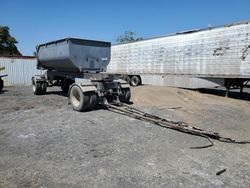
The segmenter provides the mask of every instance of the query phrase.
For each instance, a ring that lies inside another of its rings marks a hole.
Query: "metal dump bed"
[[[94,71],[98,72],[105,71],[108,64],[110,60],[110,46],[111,46],[110,42],[97,41],[91,40],[80,39],[70,38],[66,38],[64,39],[58,40],[43,44],[37,46],[38,66],[39,69],[44,69],[60,71],[71,72],[83,72]]]

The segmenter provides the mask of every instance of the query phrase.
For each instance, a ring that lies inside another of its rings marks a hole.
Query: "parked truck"
[[[108,73],[122,74],[125,80],[127,80],[133,87],[141,84],[162,85],[189,88],[201,88],[211,85],[225,85],[227,89],[240,87],[242,89],[245,83],[250,80],[250,21],[237,23],[203,29],[187,31],[156,38],[149,39],[125,44],[114,45],[111,49],[111,61],[107,69]]]
[[[46,94],[47,87],[60,86],[63,92],[68,93],[69,98],[74,110],[79,111],[92,110],[97,104],[110,103],[117,101],[125,103],[129,102],[131,93],[130,92],[129,84],[112,74],[105,73],[107,66],[110,61],[110,49],[111,43],[107,42],[72,38],[67,38],[38,45],[37,48],[37,68],[41,70],[46,70],[45,74],[41,75],[36,75],[32,77],[32,85],[34,94],[39,95]]]

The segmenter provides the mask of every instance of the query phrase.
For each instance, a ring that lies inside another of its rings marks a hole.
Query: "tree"
[[[22,55],[17,48],[15,44],[19,43],[18,42],[15,38],[10,35],[9,31],[9,27],[5,26],[0,26],[0,55]]]
[[[132,42],[143,40],[143,38],[139,37],[136,36],[138,35],[134,32],[130,31],[125,31],[124,34],[118,36],[116,41],[118,44],[122,44]]]

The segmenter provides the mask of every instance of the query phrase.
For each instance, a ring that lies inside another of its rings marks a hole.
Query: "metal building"
[[[37,70],[36,66],[37,62],[36,58],[33,56],[3,56],[5,57],[0,57],[0,67],[5,67],[5,69],[4,70],[0,72],[0,74],[8,74],[8,76],[3,78],[5,85],[5,86],[22,85],[31,85],[31,80],[32,76],[37,74],[41,74],[42,72],[41,70]]]

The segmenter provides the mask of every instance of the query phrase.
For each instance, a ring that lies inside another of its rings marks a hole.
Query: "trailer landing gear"
[[[232,79],[228,78],[227,77],[224,81],[224,85],[226,89],[225,97],[228,97],[229,95],[230,88],[231,89],[240,89],[240,93],[242,94],[243,92],[244,86],[246,86],[248,82],[248,80],[239,78]]]

